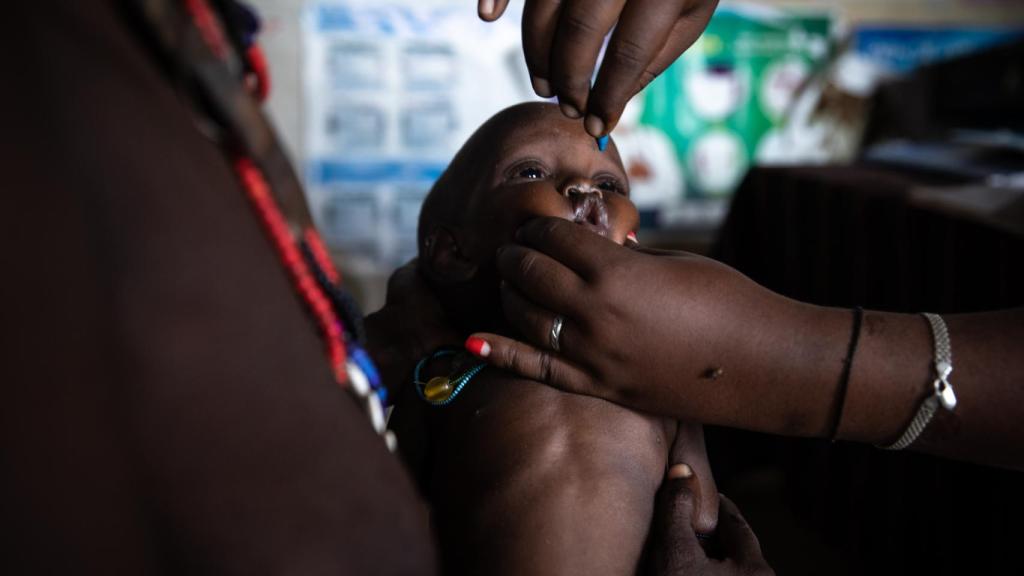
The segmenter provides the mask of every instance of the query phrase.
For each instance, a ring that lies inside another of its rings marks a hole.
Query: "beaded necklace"
[[[174,0],[138,0],[135,5],[169,58],[175,59],[192,71],[199,89],[232,141],[228,147],[236,175],[293,286],[316,323],[335,383],[352,394],[364,407],[373,426],[393,452],[396,446],[395,436],[387,430],[384,409],[386,394],[379,373],[365,350],[365,331],[357,304],[341,286],[341,278],[310,217],[298,181],[257,105],[268,97],[270,81],[265,58],[255,38],[260,23],[254,12],[234,0],[220,0],[221,13],[215,12],[205,0],[179,0],[184,10],[182,15]],[[242,80],[235,73],[240,67]],[[240,63],[236,54],[244,55]]]

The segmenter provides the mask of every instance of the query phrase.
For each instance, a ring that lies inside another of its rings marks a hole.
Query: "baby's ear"
[[[467,281],[473,278],[479,269],[477,263],[467,257],[462,246],[460,231],[446,227],[440,226],[433,229],[423,240],[423,244],[420,251],[423,269],[431,280],[441,285],[449,285]]]

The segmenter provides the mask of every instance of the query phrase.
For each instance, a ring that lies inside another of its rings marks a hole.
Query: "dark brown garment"
[[[197,131],[190,111],[112,1],[58,0],[5,3],[0,56],[3,196],[2,256],[3,361],[0,365],[0,518],[6,534],[0,542],[0,573],[433,574],[434,559],[425,514],[397,460],[388,453],[354,402],[333,383],[316,334],[221,152]]]

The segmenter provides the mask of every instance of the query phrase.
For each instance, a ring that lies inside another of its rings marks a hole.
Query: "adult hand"
[[[457,346],[461,339],[459,334],[449,326],[439,300],[418,272],[415,259],[394,272],[388,282],[386,303],[384,307],[366,318],[368,350],[380,369],[383,379],[393,396],[401,386],[407,383],[418,360],[427,354],[443,346]]]
[[[414,392],[412,377],[416,363],[427,354],[443,346],[457,347],[461,337],[449,326],[439,300],[417,270],[417,262],[413,260],[393,273],[388,282],[386,305],[366,318],[368,352],[374,360],[389,391],[389,397],[395,409],[389,421],[389,427],[398,437],[399,451],[410,472],[419,483],[424,481],[430,449],[430,439],[427,433],[425,405]]]
[[[654,543],[651,560],[651,573],[657,576],[676,576],[696,574],[712,576],[742,575],[747,576],[769,576],[775,574],[764,559],[757,538],[733,502],[721,494],[715,546],[722,559],[709,558],[699,541],[691,524],[694,505],[693,495],[687,490],[684,479],[666,480],[659,492],[654,521]]]
[[[678,58],[703,32],[719,0],[526,0],[522,24],[524,52],[535,92],[545,98],[557,95],[564,113],[572,119],[585,117],[586,130],[595,137],[609,133],[616,125],[627,102]],[[478,0],[478,13],[485,21],[494,21],[504,13],[509,0]],[[614,28],[602,64],[592,89],[596,61],[606,36]]]
[[[834,381],[845,352],[850,320],[843,315],[836,326],[809,315],[809,308],[764,289],[733,269],[709,259],[690,254],[654,255],[620,246],[573,223],[558,219],[538,219],[525,224],[518,233],[519,243],[501,248],[496,265],[505,282],[502,293],[505,316],[529,344],[494,334],[475,334],[466,347],[484,354],[493,365],[572,392],[601,397],[632,408],[679,419],[781,433],[809,435],[822,433],[834,389],[820,383]],[[556,353],[550,339],[555,316],[564,318]]]

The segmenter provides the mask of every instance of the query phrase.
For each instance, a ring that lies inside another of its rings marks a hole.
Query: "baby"
[[[692,523],[698,534],[711,534],[717,521],[718,496],[706,459],[701,428],[630,411],[603,400],[566,393],[489,368],[471,380],[449,406],[434,408],[415,396],[396,407],[394,418],[401,445],[429,437],[427,454],[413,466],[432,508],[446,574],[564,575],[575,574],[623,576],[643,571],[643,559],[657,492],[669,466],[682,463],[697,502]],[[638,213],[629,199],[628,181],[614,144],[602,153],[579,121],[567,120],[553,104],[531,103],[510,107],[491,118],[467,141],[432,190],[423,207],[419,227],[419,269],[441,299],[449,320],[461,331],[511,331],[500,312],[499,281],[494,264],[496,249],[512,240],[517,227],[533,217],[554,216],[571,220],[622,245],[638,223]],[[422,381],[460,371],[441,359],[425,366]]]

